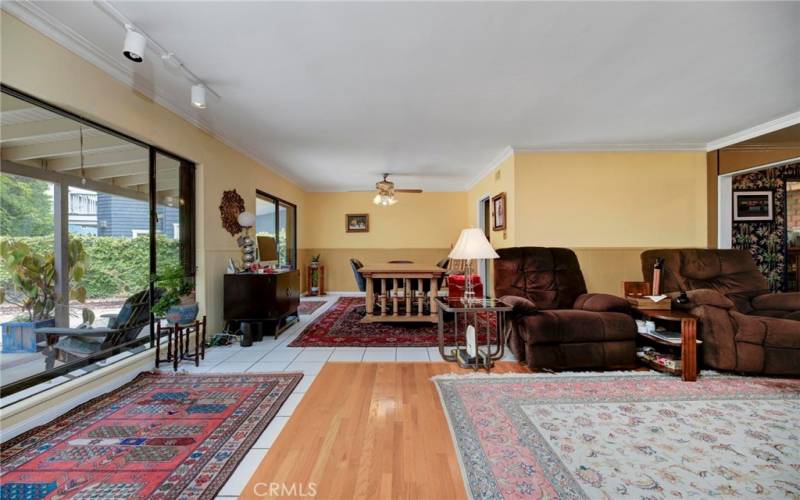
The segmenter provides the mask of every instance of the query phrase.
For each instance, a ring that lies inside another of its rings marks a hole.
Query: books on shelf
[[[681,359],[678,357],[670,353],[661,353],[652,349],[645,348],[637,352],[637,356],[654,364],[673,370],[681,370],[682,366]]]

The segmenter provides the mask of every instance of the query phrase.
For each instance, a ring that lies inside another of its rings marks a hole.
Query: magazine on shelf
[[[677,344],[681,344],[681,332],[678,332],[666,330],[657,330],[653,332],[648,332],[647,335],[669,342]]]

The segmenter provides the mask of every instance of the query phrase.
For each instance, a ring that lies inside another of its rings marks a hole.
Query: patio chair
[[[67,363],[82,359],[102,351],[108,350],[136,339],[142,329],[148,326],[150,321],[149,290],[143,290],[128,298],[117,315],[106,315],[110,318],[106,327],[48,328],[35,329],[36,333],[45,334],[47,339],[47,347],[44,352],[46,359],[46,369],[53,369],[56,360]],[[158,301],[163,291],[156,288],[153,301]]]

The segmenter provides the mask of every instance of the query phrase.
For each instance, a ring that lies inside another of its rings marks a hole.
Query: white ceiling
[[[113,2],[114,6],[212,86],[223,99],[210,98],[205,112],[189,107],[189,83],[150,52],[139,66],[121,58],[123,28],[91,2],[47,2],[23,8],[51,18],[49,24],[62,23],[85,39],[94,59],[120,79],[134,71],[136,85],[238,148],[275,168],[311,191],[370,189],[383,172],[392,172],[399,188],[421,187],[428,190],[460,190],[474,181],[507,146],[530,149],[703,149],[709,141],[800,111],[800,3],[598,3],[431,3]],[[19,9],[4,1],[4,8],[19,15]]]

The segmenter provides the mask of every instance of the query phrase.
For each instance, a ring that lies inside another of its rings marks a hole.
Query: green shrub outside
[[[118,296],[128,296],[147,287],[149,282],[149,239],[145,237],[132,238],[128,237],[109,237],[78,235],[71,235],[70,239],[79,239],[83,244],[87,257],[87,272],[83,279],[88,298],[102,298]],[[158,262],[179,263],[180,241],[158,236],[156,241]],[[36,252],[44,255],[53,251],[55,238],[51,235],[32,237],[0,237],[2,239],[24,242]],[[9,275],[0,266],[0,286],[7,288],[10,282]]]

